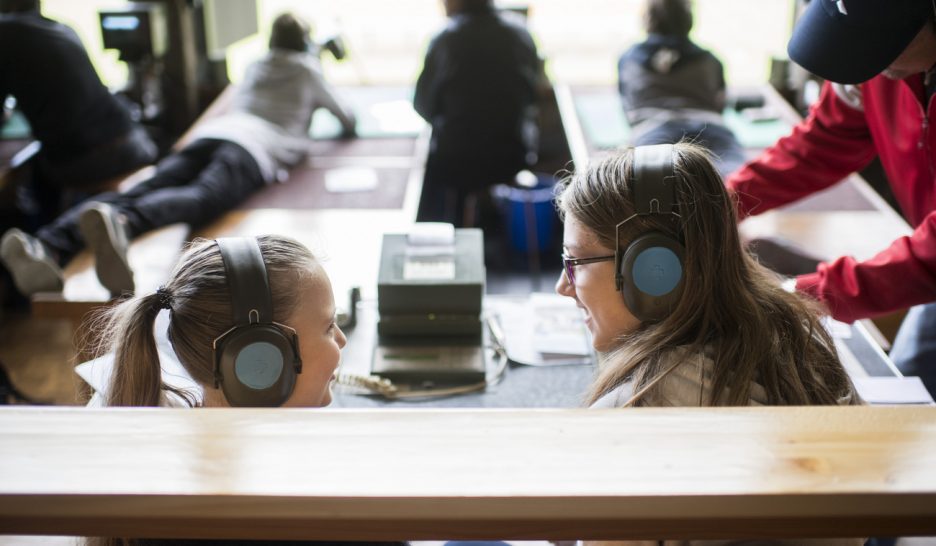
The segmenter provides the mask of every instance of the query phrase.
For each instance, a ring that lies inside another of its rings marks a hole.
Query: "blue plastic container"
[[[556,181],[552,175],[536,173],[536,185],[530,188],[498,185],[493,188],[493,195],[502,212],[507,230],[507,234],[511,247],[518,252],[527,253],[534,247],[541,252],[549,250],[553,244],[558,219],[553,200]]]

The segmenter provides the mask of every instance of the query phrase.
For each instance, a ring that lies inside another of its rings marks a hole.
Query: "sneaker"
[[[21,294],[28,297],[39,292],[61,292],[64,284],[62,269],[53,258],[48,248],[37,238],[27,234],[15,227],[6,231],[0,241],[0,259],[12,274],[14,283]]]
[[[80,214],[79,227],[86,244],[94,254],[96,274],[102,285],[109,290],[112,296],[117,296],[134,291],[133,273],[127,260],[127,250],[129,243],[125,219],[112,206],[102,203],[92,203]]]

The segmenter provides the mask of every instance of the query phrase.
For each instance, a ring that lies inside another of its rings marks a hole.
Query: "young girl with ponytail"
[[[232,387],[221,366],[224,336],[238,325],[232,315],[236,297],[232,290],[230,264],[225,264],[219,241],[197,240],[183,254],[166,284],[153,293],[135,296],[106,311],[89,330],[102,332],[86,346],[87,353],[99,358],[90,364],[105,370],[104,388],[96,392],[89,406],[194,406],[273,405],[307,407],[327,406],[331,400],[330,383],[347,339],[335,323],[335,306],[330,282],[324,270],[307,248],[292,239],[278,236],[262,236],[255,239],[266,273],[272,316],[269,328],[276,337],[280,331],[286,344],[282,366],[289,367],[297,360],[299,370],[288,384],[283,384],[280,398],[258,398],[255,404],[242,396],[243,387]],[[168,311],[167,335],[174,358],[160,358],[154,324],[162,310]],[[187,388],[174,380],[170,367],[176,360],[195,383]],[[256,293],[261,287],[251,286],[246,294]],[[252,379],[261,382],[268,379],[261,375]]]

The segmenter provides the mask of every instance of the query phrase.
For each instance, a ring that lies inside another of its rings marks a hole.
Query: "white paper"
[[[581,312],[570,298],[553,294],[533,293],[530,298],[534,316],[533,325],[533,341],[537,350],[545,358],[557,356],[570,356],[585,357],[589,355],[591,351],[588,344]]]
[[[378,185],[378,177],[375,169],[363,167],[346,167],[344,168],[331,169],[325,172],[325,186],[327,191],[334,193],[343,193],[372,191],[376,189]]]
[[[418,246],[407,246],[405,249],[405,256],[410,257],[449,257],[453,257],[455,252],[455,245],[420,245]]]
[[[491,311],[497,315],[497,321],[503,332],[503,339],[508,357],[511,361],[522,364],[538,366],[581,364],[591,364],[591,349],[580,311],[572,300],[558,295],[536,293],[526,300],[499,302]]]
[[[416,222],[407,235],[407,245],[412,247],[421,246],[437,246],[442,247],[453,246],[455,242],[455,226],[449,223],[435,222]]]
[[[403,279],[409,281],[422,280],[451,280],[455,279],[456,273],[455,262],[452,258],[434,259],[418,258],[420,259],[405,259],[403,266]]]
[[[907,377],[868,377],[852,378],[860,396],[870,404],[891,405],[917,404],[928,405],[933,405],[934,401],[918,376],[911,376]]]

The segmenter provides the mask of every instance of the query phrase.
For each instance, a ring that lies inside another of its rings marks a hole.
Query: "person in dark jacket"
[[[445,221],[461,225],[477,225],[478,215],[464,212],[480,199],[482,207],[489,198],[486,191],[493,185],[510,181],[518,172],[535,163],[538,137],[534,116],[535,89],[540,63],[533,39],[520,19],[513,14],[496,12],[491,0],[444,0],[449,23],[430,43],[416,87],[414,105],[417,112],[432,125],[432,135],[423,188],[417,219],[421,221]]]
[[[41,15],[39,0],[1,0],[0,5],[0,103],[6,96],[14,96],[18,108],[29,122],[33,137],[42,144],[37,159],[37,191],[42,209],[37,214],[39,222],[53,218],[65,203],[60,202],[62,190],[74,190],[85,195],[104,190],[110,183],[155,160],[157,156],[157,147],[142,128],[132,120],[128,111],[101,82],[77,34],[69,27]]]
[[[716,166],[723,177],[744,163],[743,149],[732,132],[724,124],[721,114],[725,106],[725,84],[722,64],[712,53],[696,45],[688,36],[694,22],[689,0],[648,0],[645,7],[645,28],[648,34],[646,40],[633,46],[620,57],[618,65],[619,90],[625,115],[632,128],[631,141],[634,146],[673,143],[687,139],[708,149],[715,154]]]

